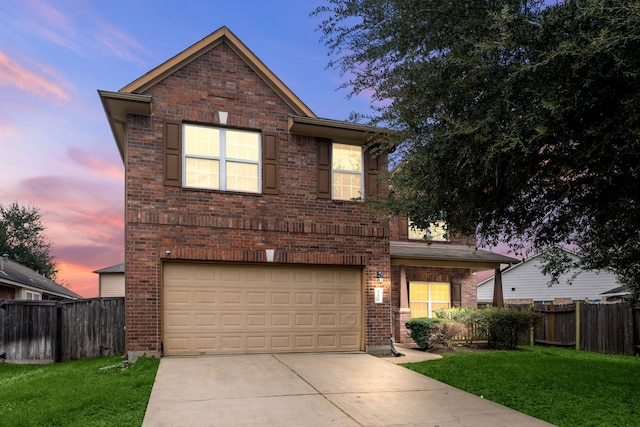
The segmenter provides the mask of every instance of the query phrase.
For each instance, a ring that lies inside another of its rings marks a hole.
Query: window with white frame
[[[332,199],[342,200],[361,199],[363,194],[363,184],[364,180],[363,155],[362,147],[358,146],[336,143],[332,143]]]
[[[261,180],[261,134],[257,132],[224,128],[219,128],[189,124],[184,124],[183,129],[183,147],[184,151],[183,180],[185,187],[248,192],[259,193]]]
[[[430,317],[434,317],[433,312],[442,308],[450,308],[450,284],[446,282],[417,282],[411,281],[409,284],[409,300],[412,318]]]
[[[24,292],[24,299],[27,300],[41,300],[42,298],[41,294],[40,293],[26,290]]]
[[[410,219],[408,221],[408,238],[414,240],[448,241],[449,241],[449,233],[447,229],[446,223],[443,221],[438,221],[430,224],[428,229],[421,229],[416,227]]]

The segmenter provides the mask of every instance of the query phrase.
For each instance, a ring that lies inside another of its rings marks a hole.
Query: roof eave
[[[0,282],[5,286],[10,286],[21,289],[25,289],[31,291],[63,298],[76,300],[83,298],[80,296],[74,296],[68,295],[54,291],[47,290],[40,288],[36,286],[26,284],[9,279],[2,279]]]
[[[98,90],[99,95],[112,132],[121,157],[124,163],[126,148],[126,122],[128,114],[147,116],[152,115],[152,97],[148,95],[133,94]]]
[[[385,137],[391,134],[391,131],[381,128],[354,123],[327,119],[312,117],[290,116],[288,120],[288,129],[290,133],[305,136],[317,137],[363,145],[377,139]]]
[[[452,268],[467,268],[476,271],[488,270],[500,268],[501,263],[499,262],[464,260],[431,259],[412,257],[391,257],[391,266],[400,265],[411,267],[429,267]]]

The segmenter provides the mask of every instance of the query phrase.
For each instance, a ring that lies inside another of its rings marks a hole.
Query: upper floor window
[[[437,221],[430,224],[428,229],[421,229],[416,227],[410,219],[408,221],[408,238],[414,240],[448,241],[449,241],[449,233],[447,229],[446,222],[442,221]]]
[[[261,193],[261,133],[251,131],[186,124],[183,127],[183,147],[184,151],[183,180],[185,187]]]
[[[331,161],[332,167],[331,171],[332,175],[332,195],[333,199],[343,200],[360,199],[363,195],[364,172],[362,147],[358,146],[335,143],[332,143]]]

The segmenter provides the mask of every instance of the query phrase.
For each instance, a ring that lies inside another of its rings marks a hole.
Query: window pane
[[[362,176],[358,174],[334,172],[333,177],[334,181],[333,190],[334,191],[333,196],[334,199],[343,199],[347,200],[357,198],[361,198],[361,187],[362,183],[361,178]]]
[[[409,226],[408,231],[408,239],[416,239],[418,240],[423,239],[435,241],[449,241],[449,234],[446,228],[446,222],[442,221],[438,221],[430,224],[428,230],[421,229],[413,227],[413,222],[409,218],[408,222]]]
[[[332,168],[335,170],[347,171],[362,172],[362,151],[361,147],[357,146],[341,144],[332,144]]]
[[[216,157],[220,157],[220,133],[218,129],[192,125],[184,125],[185,154],[190,155],[194,155]]]
[[[410,218],[408,221],[408,238],[411,239],[418,239],[416,240],[425,239],[426,237],[427,232],[423,229],[420,229],[413,226],[413,222]]]
[[[227,158],[257,161],[259,160],[259,147],[260,143],[259,138],[259,134],[254,132],[249,132],[226,130],[226,154]]]
[[[226,167],[226,190],[234,190],[252,192],[258,192],[258,165],[256,164],[241,163],[235,162],[227,162]]]
[[[450,287],[448,283],[431,283],[430,288],[431,294],[430,292],[431,301],[444,301],[448,302],[450,298],[449,293],[449,287]]]
[[[410,282],[410,302],[417,301],[428,301],[428,284],[424,282]]]
[[[429,317],[428,303],[424,302],[412,302],[410,307],[411,309],[411,317],[414,318]]]
[[[208,188],[217,189],[220,187],[219,166],[219,160],[213,160],[194,158],[186,158],[185,186],[189,187]]]
[[[446,223],[443,221],[438,221],[430,224],[430,230],[431,240],[440,241],[448,241],[448,233],[446,227]]]

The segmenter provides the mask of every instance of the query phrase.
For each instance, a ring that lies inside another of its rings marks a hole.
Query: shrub
[[[411,331],[410,336],[419,348],[424,349],[429,348],[429,337],[434,326],[444,321],[443,319],[435,318],[414,318],[416,319],[411,319],[405,323],[406,327]]]
[[[428,341],[429,348],[450,348],[453,340],[455,338],[466,331],[466,326],[462,323],[446,321],[448,322],[437,323],[433,326],[429,334]]]
[[[493,347],[500,346],[507,348],[515,348],[518,343],[518,339],[520,334],[527,331],[537,323],[540,318],[535,312],[519,309],[505,309],[492,307],[479,309],[475,308],[454,308],[437,310],[435,313],[438,318],[463,323],[467,326],[467,335],[466,340],[469,342],[479,339],[488,339],[488,345]]]
[[[465,337],[465,341],[470,343],[479,339],[486,339],[486,331],[478,327],[482,319],[482,310],[467,307],[463,308],[454,307],[446,309],[444,308],[434,311],[434,314],[439,318],[463,324],[467,328],[463,328],[458,335],[464,333]]]
[[[539,315],[531,311],[509,310],[498,308],[489,308],[482,310],[482,318],[479,324],[479,329],[486,330],[488,339],[488,345],[491,347],[501,346],[511,349],[517,347],[519,335],[524,332],[529,331],[540,319]]]
[[[410,335],[414,342],[423,350],[437,348],[450,347],[453,339],[464,331],[465,327],[463,324],[444,320],[439,318],[417,318],[406,321],[406,327],[411,331]]]

